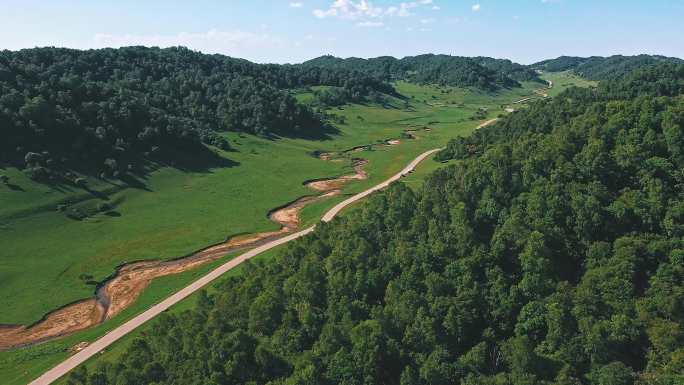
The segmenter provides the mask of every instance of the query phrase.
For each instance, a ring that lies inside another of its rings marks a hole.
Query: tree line
[[[608,57],[593,56],[585,58],[581,57],[562,56],[555,59],[546,60],[530,65],[531,68],[554,72],[566,71],[570,70],[581,76],[594,80],[600,80],[620,78],[639,68],[665,63],[681,64],[684,63],[682,59],[657,55],[644,55],[628,56],[616,55]]]
[[[490,91],[502,88],[520,87],[519,81],[541,81],[535,71],[519,64],[506,60],[483,57],[472,58],[444,55],[427,54],[399,59],[387,56],[367,59],[357,58],[342,59],[328,55],[307,61],[302,65],[323,68],[352,69],[388,82],[400,80],[404,80],[424,84],[435,84],[459,87],[473,87]]]
[[[180,47],[167,49],[135,47],[83,51],[55,48],[43,48],[0,52],[0,162],[25,167],[37,180],[49,177],[52,171],[62,168],[107,175],[119,174],[147,159],[174,159],[179,153],[188,154],[207,151],[203,143],[226,149],[230,146],[220,131],[236,131],[264,135],[313,135],[328,123],[324,114],[298,102],[290,93],[291,89],[320,85],[339,87],[350,91],[350,97],[359,100],[372,93],[396,93],[390,84],[350,70],[339,70],[296,65],[262,65],[218,55],[206,55]]]
[[[69,384],[301,384],[494,385],[517,384],[572,385],[680,384],[684,379],[684,109],[684,66],[665,66],[642,71],[591,90],[573,88],[556,97],[535,104],[475,133],[472,140],[454,140],[439,157],[457,162],[432,174],[417,192],[400,183],[372,197],[366,205],[331,223],[318,225],[314,233],[291,244],[272,261],[246,264],[244,273],[224,280],[214,295],[200,294],[195,308],[177,315],[164,314],[114,362],[101,362],[89,371],[82,368],[70,375]]]

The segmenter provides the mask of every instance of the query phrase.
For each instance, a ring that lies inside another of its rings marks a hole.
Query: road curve
[[[315,229],[315,225],[305,229],[262,245],[240,255],[222,265],[160,302],[106,334],[88,346],[46,372],[28,385],[49,385],[107,347],[145,323],[197,291],[209,283],[245,261],[270,249],[306,235],[310,233]],[[413,171],[420,162],[441,149],[434,149],[422,153],[398,173],[387,180],[369,189],[355,195],[338,204],[328,211],[322,218],[322,222],[330,222],[343,209],[347,206],[366,197],[371,194],[386,187],[393,182]]]
[[[341,202],[328,211],[322,218],[321,221],[325,222],[329,222],[343,209],[347,206],[361,199],[362,199],[376,191],[380,190],[414,170],[416,166],[426,158],[436,152],[442,149],[434,149],[421,154],[411,162],[402,170],[387,180],[369,189],[355,195]]]

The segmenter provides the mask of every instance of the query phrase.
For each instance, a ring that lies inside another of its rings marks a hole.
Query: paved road
[[[201,278],[113,330],[88,346],[51,369],[28,385],[45,385],[50,384],[93,356],[146,322],[163,312],[243,262],[270,249],[306,235],[312,232],[316,226],[311,227],[276,240],[255,248],[233,259],[217,268]],[[355,195],[336,205],[323,216],[322,221],[329,222],[345,207],[377,191],[386,187],[391,183],[414,170],[417,165],[426,158],[441,149],[433,149],[418,156],[401,171],[387,180],[365,191]]]

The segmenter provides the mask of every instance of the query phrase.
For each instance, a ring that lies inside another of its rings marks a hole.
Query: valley
[[[10,366],[0,370],[18,380],[36,370],[35,362],[55,362],[73,347],[118,325],[143,308],[147,290],[159,277],[168,277],[166,289],[148,294],[160,299],[182,287],[187,280],[171,278],[184,271],[221,263],[238,251],[267,242],[297,228],[315,223],[323,212],[353,194],[380,182],[399,170],[407,160],[427,149],[442,145],[453,136],[466,134],[478,126],[469,116],[485,107],[491,117],[504,112],[501,106],[534,92],[535,84],[497,94],[465,89],[423,86],[400,82],[395,85],[400,93],[414,100],[407,108],[399,108],[400,100],[394,100],[395,106],[349,104],[330,111],[345,118],[346,124],[338,125],[339,133],[327,141],[283,138],[270,140],[243,134],[226,134],[234,147],[230,152],[213,149],[235,165],[206,172],[178,171],[165,167],[149,172],[141,188],[118,186],[103,201],[116,203],[115,209],[121,216],[99,214],[81,221],[74,221],[51,209],[59,201],[77,201],[76,206],[92,206],[103,200],[102,195],[89,198],[78,191],[47,190],[9,169],[13,181],[27,191],[38,210],[29,208],[7,213],[5,218],[13,224],[0,234],[14,248],[2,251],[6,256],[31,255],[23,264],[50,258],[49,269],[25,270],[33,277],[44,276],[29,288],[18,284],[13,296],[3,297],[7,309],[16,309],[15,313],[4,313],[2,323],[31,325],[7,327],[1,332],[5,349],[61,337],[57,340],[0,354]],[[49,237],[42,236],[41,244],[51,244],[49,249],[38,251],[30,235],[52,233]],[[13,233],[30,234],[19,241],[9,240]],[[79,283],[84,275],[99,285]],[[172,211],[163,210],[171,200],[177,202]],[[108,187],[92,184],[92,189],[107,192]],[[304,90],[296,97],[306,99]],[[22,230],[23,226],[32,227],[34,231]],[[93,292],[96,300],[86,300]],[[209,243],[217,246],[202,250]],[[273,210],[288,201],[293,203]],[[59,272],[59,278],[47,278]],[[84,327],[92,330],[76,332]]]
[[[406,57],[343,58],[327,55],[295,64],[263,64],[176,47],[133,47],[85,50],[50,47],[0,52],[0,303],[0,381],[4,385],[74,385],[191,383],[226,384],[539,384],[674,384],[681,380],[681,293],[684,222],[682,196],[684,60],[664,55],[561,57],[524,65],[505,59],[426,54]],[[349,11],[337,4],[316,18]]]

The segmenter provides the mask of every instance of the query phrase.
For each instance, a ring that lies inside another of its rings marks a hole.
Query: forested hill
[[[604,84],[593,90],[573,89],[508,116],[499,123],[479,130],[472,140],[454,140],[440,157],[458,159],[455,164],[432,174],[417,193],[398,183],[346,217],[318,226],[314,233],[291,245],[273,261],[247,265],[245,273],[228,279],[213,296],[200,296],[196,309],[177,315],[165,314],[116,361],[72,374],[70,384],[137,383],[182,384],[394,384],[398,385],[633,384],[671,385],[684,383],[684,78],[684,66],[667,65],[631,74],[629,78]]]
[[[0,162],[23,166],[37,179],[55,177],[53,170],[71,168],[116,176],[148,157],[172,159],[204,151],[201,142],[227,148],[229,144],[216,133],[227,130],[261,134],[316,136],[326,124],[322,115],[299,103],[289,93],[287,89],[318,85],[334,86],[345,90],[345,95],[360,100],[372,93],[395,93],[390,85],[352,70],[297,66],[263,65],[219,55],[208,55],[182,48],[163,49],[138,47],[84,51],[54,48],[44,48],[0,52]]]
[[[546,83],[541,79],[540,79],[537,72],[527,66],[515,63],[507,59],[496,59],[488,57],[476,57],[472,59],[481,65],[491,70],[496,72],[501,79],[500,82],[505,82],[504,78],[509,78],[516,81],[530,81],[542,83]]]
[[[353,69],[386,81],[404,80],[427,84],[437,84],[464,87],[474,87],[487,90],[493,90],[503,87],[519,87],[518,81],[540,81],[534,70],[507,60],[487,58],[483,57],[472,58],[444,55],[427,54],[399,59],[387,56],[367,59],[355,58],[344,59],[331,56],[323,56],[303,63],[303,65],[324,68]]]
[[[578,57],[562,56],[555,59],[551,59],[539,62],[530,66],[531,68],[554,72],[571,70],[579,75],[592,80],[599,80],[619,78],[637,69],[661,63],[684,63],[683,59],[654,55],[644,55],[630,56],[614,55],[616,56],[604,57],[595,56],[586,58]]]

